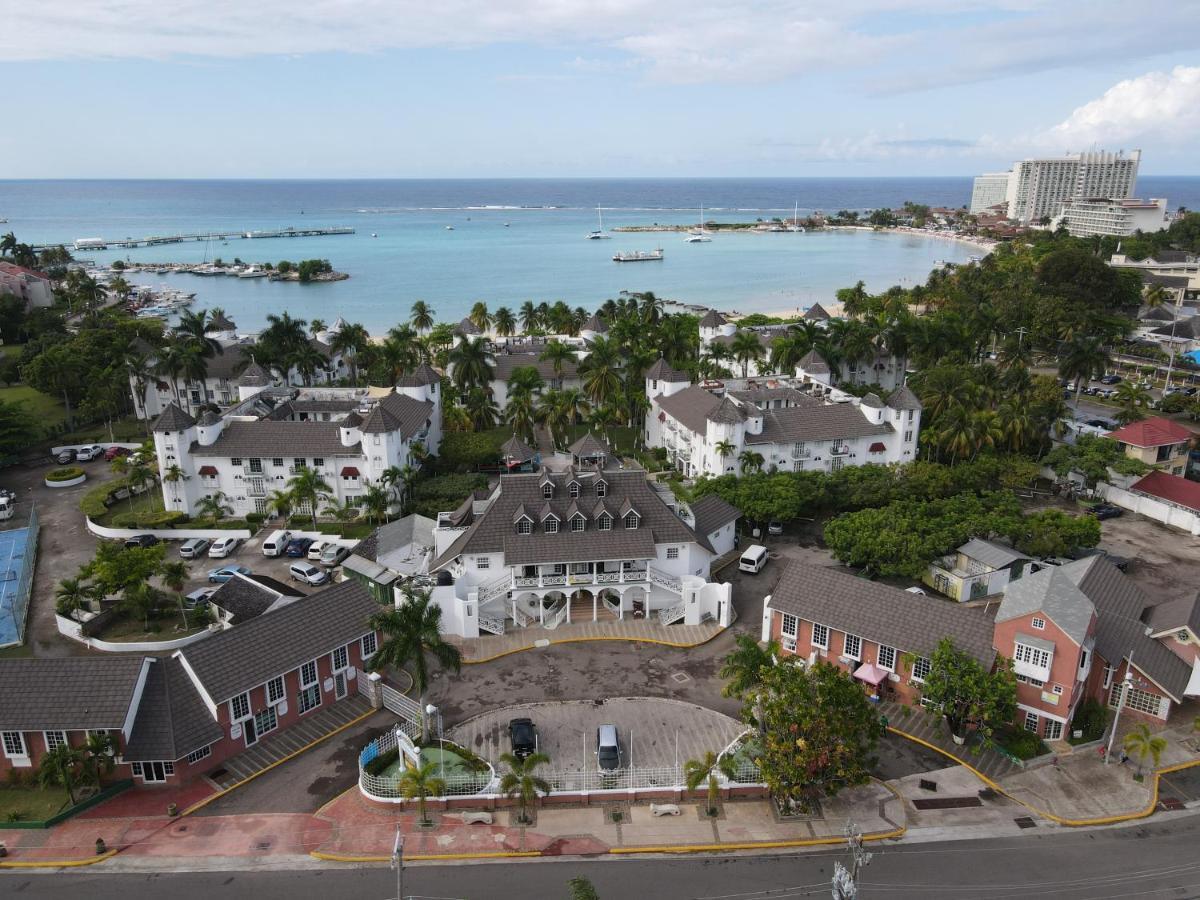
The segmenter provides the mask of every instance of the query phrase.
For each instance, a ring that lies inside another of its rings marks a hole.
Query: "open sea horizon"
[[[196,292],[195,309],[222,306],[244,332],[259,329],[270,312],[331,321],[340,314],[378,334],[406,318],[415,299],[426,300],[442,321],[458,321],[476,301],[515,309],[528,300],[594,308],[622,291],[651,291],[667,299],[744,312],[798,310],[832,298],[836,290],[862,280],[871,291],[923,282],[936,262],[962,262],[977,251],[965,243],[918,235],[856,232],[714,234],[711,244],[686,244],[682,233],[614,233],[611,240],[587,241],[602,211],[604,227],[697,223],[701,204],[708,221],[743,222],[844,209],[861,210],[911,201],[954,208],[970,202],[971,177],[936,178],[824,178],[245,180],[0,180],[0,231],[13,231],[21,241],[37,244],[203,232],[350,226],[354,235],[176,243],[147,248],[79,252],[75,255],[105,265],[118,258],[136,262],[201,262],[218,258],[255,263],[322,257],[351,277],[343,282],[304,285],[260,279],[140,274],[129,280]],[[1138,179],[1138,196],[1168,198],[1170,207],[1200,208],[1200,176],[1145,176]],[[615,263],[614,251],[659,249],[666,251],[660,262]]]

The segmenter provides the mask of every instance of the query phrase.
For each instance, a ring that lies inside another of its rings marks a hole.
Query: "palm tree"
[[[295,497],[291,491],[281,490],[274,490],[266,499],[266,509],[272,513],[281,516],[285,528],[295,502]]]
[[[458,390],[465,392],[473,388],[483,388],[494,380],[494,369],[489,357],[487,342],[484,338],[466,339],[459,342],[450,352],[449,361],[452,372],[452,382]]]
[[[179,485],[190,477],[184,471],[178,464],[171,464],[162,475],[162,481],[167,484],[171,485],[173,497],[178,498]]]
[[[295,506],[303,509],[312,516],[314,527],[317,520],[318,501],[321,497],[329,494],[332,489],[319,470],[306,467],[299,470],[288,480],[288,487],[295,501]]]
[[[208,517],[213,524],[233,512],[233,507],[225,502],[228,498],[224,492],[218,491],[212,494],[202,497],[197,501],[196,508],[197,513],[201,518]]]
[[[79,750],[65,743],[61,743],[43,755],[39,765],[38,780],[43,787],[62,785],[67,790],[70,806],[74,805],[76,801],[74,790],[81,772],[82,756]]]
[[[527,334],[532,332],[537,329],[540,323],[540,318],[537,307],[532,301],[525,301],[522,305],[519,314],[520,321],[523,331]]]
[[[127,300],[133,288],[122,276],[118,275],[110,279],[107,290],[111,295],[115,295],[121,302]]]
[[[727,697],[742,698],[757,691],[763,682],[762,674],[764,670],[776,664],[780,649],[778,642],[770,641],[765,646],[761,645],[750,636],[744,634],[738,636],[735,641],[735,649],[725,658],[719,671],[719,676],[727,681],[722,690],[722,695]]]
[[[441,796],[446,790],[446,782],[435,774],[438,769],[438,762],[427,761],[418,766],[407,767],[401,776],[398,783],[402,796],[406,799],[418,799],[419,825],[430,825],[426,810],[426,802],[428,795]]]
[[[309,333],[314,337],[321,332],[327,330],[327,324],[323,319],[315,318],[309,323]],[[214,317],[216,311],[214,309]]]
[[[1109,357],[1099,338],[1075,338],[1064,347],[1064,353],[1059,363],[1059,373],[1062,378],[1075,382],[1076,406],[1084,382],[1103,374],[1108,367]]]
[[[352,503],[350,497],[340,502],[335,498],[330,498],[330,503],[321,511],[337,521],[341,527],[339,529],[341,536],[345,537],[345,526],[359,515],[359,508]]]
[[[510,395],[504,410],[505,421],[512,429],[514,434],[519,436],[530,443],[534,442],[534,432],[537,418],[532,394],[525,391],[517,391]]]
[[[89,603],[95,596],[95,589],[78,578],[68,578],[61,581],[55,591],[55,610],[59,615],[70,617]]]
[[[729,440],[721,440],[714,445],[714,449],[721,461],[722,465],[722,474],[724,471],[724,460],[733,454],[736,448]]]
[[[516,319],[511,310],[506,307],[499,307],[493,315],[493,322],[496,333],[500,336],[509,336],[514,334],[516,329]]]
[[[570,346],[557,339],[548,342],[539,356],[539,361],[550,362],[560,385],[563,374],[563,370],[568,362],[574,363],[576,359],[575,352]]]
[[[429,659],[436,661],[441,668],[451,670],[456,674],[461,671],[462,659],[459,650],[444,640],[439,628],[442,612],[440,606],[431,603],[430,593],[413,587],[410,583],[401,588],[402,596],[397,606],[389,604],[370,617],[369,626],[384,637],[378,649],[364,665],[369,672],[389,666],[399,669],[409,667],[415,689],[421,698],[421,708],[424,709],[424,695],[429,683]]]
[[[492,325],[493,317],[489,314],[486,303],[482,301],[478,301],[473,306],[467,318],[482,331],[487,332]]]
[[[423,300],[416,300],[413,305],[410,312],[410,321],[413,328],[419,332],[424,332],[432,329],[435,322],[435,312]]]
[[[538,766],[549,764],[549,756],[539,752],[528,755],[522,759],[511,753],[505,753],[500,756],[500,762],[507,767],[501,778],[500,789],[507,798],[514,798],[518,801],[520,810],[518,824],[525,824],[529,822],[527,811],[528,806],[536,802],[538,794],[549,794],[551,789],[547,781],[534,773]]]
[[[293,368],[298,372],[306,386],[311,385],[317,372],[328,370],[329,361],[322,352],[310,343],[304,343],[296,348],[287,358],[284,365],[285,370]]]
[[[743,378],[748,377],[748,369],[750,361],[762,359],[763,353],[763,347],[757,333],[739,330],[735,334],[731,343],[732,357],[741,364]]]
[[[130,510],[133,511],[133,493],[140,493],[143,488],[155,480],[154,474],[150,467],[144,463],[126,464],[125,478],[129,487],[129,498]]]
[[[389,520],[388,514],[392,499],[389,490],[378,484],[368,484],[366,490],[362,496],[362,508],[371,519],[378,524]]]
[[[744,450],[738,458],[743,474],[750,473],[761,472],[765,461],[763,455],[755,451],[748,450]]]
[[[464,406],[476,431],[485,431],[495,428],[499,417],[499,410],[490,392],[482,388],[473,388],[468,392]]]
[[[179,321],[173,330],[176,334],[197,345],[200,349],[202,355],[207,358],[223,353],[223,348],[219,341],[206,335],[210,326],[211,318],[207,310],[192,311],[185,310],[180,314]]]
[[[358,385],[358,367],[360,355],[370,346],[370,337],[366,329],[360,323],[347,323],[336,333],[331,342],[331,348],[334,352],[342,354],[348,361],[351,371],[351,380],[353,384]]]
[[[535,420],[549,430],[556,447],[561,446],[571,423],[572,413],[568,407],[564,391],[551,390],[543,394],[535,411]]]
[[[718,773],[724,774],[728,777],[732,775],[733,769],[732,758],[728,757],[719,758],[713,751],[707,751],[702,759],[692,759],[685,762],[684,769],[685,784],[689,791],[696,791],[702,783],[707,782],[707,803],[706,812],[711,817],[715,817],[718,813],[719,786]]]
[[[621,389],[620,361],[620,348],[608,338],[597,337],[592,344],[591,351],[578,368],[582,376],[583,389],[593,404],[601,405],[611,402]]]
[[[178,599],[182,623],[185,630],[188,626],[183,594],[183,590],[187,583],[190,576],[189,567],[180,560],[162,564],[160,571],[160,576],[167,588],[175,593]]]
[[[1146,417],[1146,409],[1152,401],[1152,397],[1146,389],[1130,381],[1125,381],[1117,387],[1115,399],[1119,407],[1116,417],[1121,426]]]
[[[1144,723],[1139,723],[1134,730],[1126,735],[1123,742],[1125,752],[1138,757],[1138,777],[1142,778],[1142,767],[1147,757],[1151,758],[1155,767],[1159,765],[1162,753],[1166,750],[1168,744],[1165,738],[1151,733],[1149,727]]]
[[[103,777],[111,773],[115,767],[115,759],[116,743],[114,738],[106,732],[97,732],[89,731],[83,749],[83,767],[86,780],[98,788]]]
[[[997,409],[997,424],[1000,430],[1003,442],[1010,451],[1020,453],[1033,439],[1036,432],[1034,421],[1024,397],[1018,394],[1013,396],[1001,403]]]

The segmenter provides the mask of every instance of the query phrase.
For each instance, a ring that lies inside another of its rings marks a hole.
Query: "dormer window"
[[[521,535],[530,535],[533,531],[533,524],[527,517],[522,519],[517,522],[517,533]]]
[[[596,496],[601,498],[607,495],[607,484],[602,479],[596,483]]]
[[[556,534],[559,530],[559,523],[558,519],[553,517],[547,519],[544,524],[545,533],[550,534]]]
[[[571,532],[581,532],[585,531],[586,525],[586,521],[582,515],[577,515],[571,518]]]
[[[600,517],[598,518],[597,523],[598,530],[603,531],[608,531],[612,529],[612,518],[606,513],[602,513]]]
[[[635,530],[639,527],[640,522],[640,518],[636,512],[631,512],[626,515],[624,520],[626,529]]]
[[[576,481],[572,481],[569,485],[569,496],[572,498],[579,498],[581,489],[580,483]]]
[[[542,495],[544,499],[548,500],[553,498],[554,491],[552,483],[547,482],[542,485]]]

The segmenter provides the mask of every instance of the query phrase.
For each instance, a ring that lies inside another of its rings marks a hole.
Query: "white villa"
[[[705,504],[695,511],[681,507],[669,490],[651,483],[642,470],[608,468],[602,463],[596,466],[501,476],[498,483],[485,498],[471,497],[456,511],[439,513],[434,535],[436,557],[430,569],[439,582],[431,594],[442,610],[442,630],[468,639],[518,629],[552,630],[565,623],[644,619],[661,625],[713,623],[726,626],[732,621],[730,584],[710,582],[710,565],[720,552],[713,542],[731,548],[738,511],[726,504]]]
[[[237,516],[266,511],[267,498],[274,490],[282,490],[301,468],[320,470],[338,501],[353,500],[363,494],[368,483],[376,483],[386,469],[411,464],[415,445],[435,454],[441,441],[440,375],[425,364],[390,388],[270,387],[264,375],[239,380],[239,404],[219,415],[208,410],[197,420],[172,401],[152,427],[160,473],[178,465],[183,478],[163,481],[164,508],[194,514],[200,498],[221,492]]]
[[[860,399],[828,385],[828,371],[795,378],[756,378],[692,385],[689,377],[659,360],[646,374],[646,393],[650,402],[645,435],[647,446],[666,448],[670,462],[688,477],[741,472],[740,455],[746,450],[762,454],[765,470],[834,471],[848,465],[900,463],[915,460],[922,407],[918,399],[906,385],[895,389],[884,400],[872,393]]]

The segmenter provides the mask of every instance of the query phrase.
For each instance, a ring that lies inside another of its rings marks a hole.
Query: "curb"
[[[118,849],[114,848],[96,856],[73,860],[6,861],[0,861],[0,869],[51,868],[69,868],[90,866],[106,860],[119,853]]]
[[[1041,809],[1005,791],[1001,786],[964,760],[929,742],[889,725],[888,731],[926,747],[952,760],[970,771],[986,785],[1007,798],[1046,819],[1066,827],[1086,827],[1112,824],[1144,818],[1152,815],[1158,805],[1159,785],[1160,776],[1200,765],[1200,759],[1184,762],[1153,771],[1154,778],[1151,790],[1151,801],[1144,809],[1112,816],[1099,817],[1088,819],[1068,819]]]
[[[485,859],[520,858],[542,857],[542,851],[494,851],[492,852],[436,854],[413,854],[404,856],[404,861],[443,861]],[[348,863],[383,863],[392,861],[392,856],[360,856],[336,854],[319,851],[310,851],[310,856],[318,860]]]
[[[543,646],[531,646],[512,649],[486,657],[463,660],[463,665],[470,665],[486,663],[508,656],[523,652],[545,649],[549,646],[593,642],[611,642],[616,641],[630,643],[645,643],[681,649],[695,648],[710,642],[728,630],[728,625],[701,641],[685,643],[667,641],[653,638],[605,636],[568,638],[556,640],[550,640]]]

